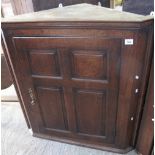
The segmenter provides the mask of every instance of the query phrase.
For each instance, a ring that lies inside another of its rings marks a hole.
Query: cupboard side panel
[[[141,122],[140,125],[140,129],[138,133],[138,140],[136,146],[137,151],[142,154],[145,155],[150,155],[152,150],[151,150],[153,145],[154,129],[154,124],[152,120],[154,117],[154,107],[153,109],[154,103],[154,71],[153,60],[152,62],[151,71],[149,81],[147,92],[144,108],[144,109]]]
[[[134,42],[135,43],[131,46],[123,45],[123,50],[121,58],[122,61],[121,66],[120,82],[119,97],[119,101],[117,117],[117,122],[116,139],[115,143],[117,147],[119,147],[123,149],[132,146],[133,134],[134,129],[136,121],[135,121],[137,117],[138,114],[136,113],[137,109],[137,105],[138,103],[139,97],[142,91],[141,88],[143,73],[143,65],[145,57],[146,43],[146,39],[147,33],[144,31],[138,30],[140,31],[135,32],[132,37]],[[138,76],[139,78],[137,79],[134,77]],[[138,90],[136,93],[136,89]]]

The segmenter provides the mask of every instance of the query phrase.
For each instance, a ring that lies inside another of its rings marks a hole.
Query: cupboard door
[[[21,90],[25,103],[30,110],[31,116],[31,123],[33,132],[37,134],[42,133],[57,136],[62,136],[70,138],[85,139],[83,140],[101,142],[114,143],[116,128],[116,119],[119,89],[120,60],[121,54],[121,39],[78,37],[22,37],[24,38],[14,37],[14,45],[16,49],[16,53],[14,56],[20,58],[19,66],[18,67],[20,71],[19,80],[25,80],[21,83],[22,89]],[[30,94],[25,92],[31,88]]]

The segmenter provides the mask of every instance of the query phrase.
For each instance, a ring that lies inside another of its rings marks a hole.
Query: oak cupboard
[[[148,72],[150,65],[153,30],[153,18],[150,16],[144,16],[123,12],[116,11],[98,6],[87,4],[79,4],[45,11],[17,16],[11,18],[3,19],[2,24],[3,37],[6,48],[5,54],[11,71],[22,109],[29,126],[32,130],[34,136],[75,144],[116,152],[125,153],[135,147],[135,143],[138,127],[137,125],[140,119],[139,114],[140,108],[143,101],[146,88],[146,82],[148,79]]]

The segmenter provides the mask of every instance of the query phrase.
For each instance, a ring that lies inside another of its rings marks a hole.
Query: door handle
[[[28,90],[30,98],[30,101],[31,105],[35,105],[35,98],[33,93],[32,88],[29,88]]]

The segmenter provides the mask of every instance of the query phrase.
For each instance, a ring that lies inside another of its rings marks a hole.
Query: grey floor
[[[6,103],[6,102],[1,104],[1,108],[2,114],[1,113],[2,120],[1,118],[2,126],[2,137],[1,142],[2,140],[2,155],[119,155],[119,154],[102,151],[83,147],[56,142],[32,137],[28,130],[20,108],[19,103]],[[133,151],[132,151],[125,155],[135,155],[137,154]]]

